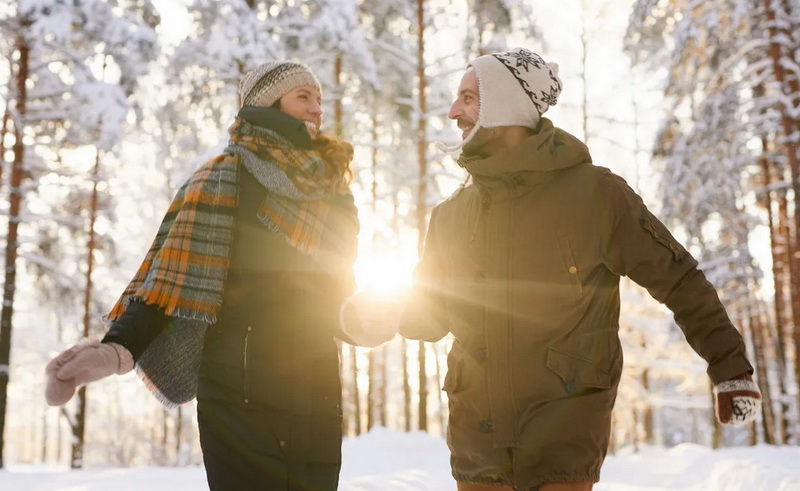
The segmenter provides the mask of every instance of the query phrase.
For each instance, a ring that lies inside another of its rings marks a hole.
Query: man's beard
[[[480,128],[462,148],[462,155],[469,157],[487,157],[490,144],[493,143],[498,136],[497,133],[496,128]]]

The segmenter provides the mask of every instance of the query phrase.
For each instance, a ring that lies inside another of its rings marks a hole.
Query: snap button
[[[281,447],[285,447],[286,443],[285,441],[281,440],[279,443],[279,444]]]
[[[568,269],[569,274],[571,274],[573,275],[577,273],[577,267],[575,266],[570,266]]]
[[[476,351],[476,356],[477,360],[481,361],[485,361],[486,360],[488,356],[487,351],[486,349],[480,349]]]
[[[487,433],[491,431],[492,427],[491,422],[486,420],[484,420],[480,422],[479,427],[479,431],[483,433]]]
[[[252,327],[250,326],[248,326],[247,329],[248,332],[252,330]]]
[[[576,390],[576,385],[574,381],[569,381],[564,385],[564,389],[567,394],[573,394]]]
[[[249,404],[249,399],[245,398],[244,401],[245,404]]]

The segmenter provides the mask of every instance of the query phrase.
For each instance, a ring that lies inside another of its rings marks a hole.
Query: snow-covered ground
[[[800,447],[775,447],[767,446],[728,448],[716,451],[693,444],[685,444],[669,449],[646,447],[637,453],[627,452],[608,457],[603,469],[601,482],[594,487],[595,491],[745,491],[800,491]],[[454,491],[455,485],[449,473],[448,451],[442,439],[423,433],[403,434],[378,427],[368,434],[344,443],[340,491]],[[75,471],[60,467],[10,465],[8,469],[0,472],[0,491],[182,491],[207,489],[203,469],[198,467],[174,468],[95,468]]]

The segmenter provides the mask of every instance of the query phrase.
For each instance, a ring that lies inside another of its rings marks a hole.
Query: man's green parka
[[[732,324],[711,284],[697,267],[697,261],[679,244],[624,180],[607,169],[592,164],[586,145],[543,118],[538,131],[520,144],[486,159],[460,159],[474,181],[433,210],[422,258],[416,272],[415,295],[401,322],[401,335],[434,342],[450,332],[455,336],[443,389],[448,393],[450,408],[448,435],[454,477],[460,482],[501,484],[525,491],[546,482],[596,481],[609,443],[611,414],[622,370],[623,356],[618,335],[620,308],[619,277],[627,275],[673,312],[692,348],[708,362],[708,373],[714,384],[753,370],[746,359],[744,341]]]

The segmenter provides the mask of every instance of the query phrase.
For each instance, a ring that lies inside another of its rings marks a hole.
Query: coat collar
[[[295,146],[301,149],[308,150],[312,149],[312,141],[304,122],[297,119],[277,109],[245,105],[240,110],[237,116],[243,119],[253,125],[274,131],[291,142]]]
[[[538,131],[519,144],[489,157],[483,158],[461,156],[458,161],[470,174],[481,191],[489,194],[496,199],[521,195],[551,177],[553,171],[564,169],[584,163],[591,163],[591,157],[585,144],[572,135],[554,126],[550,120],[542,118]]]

